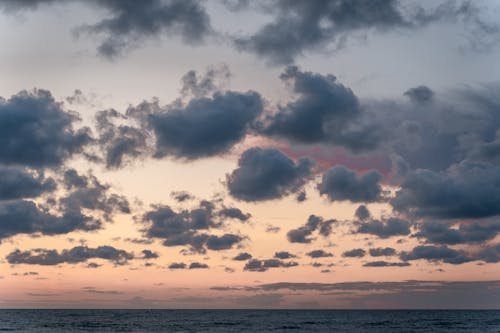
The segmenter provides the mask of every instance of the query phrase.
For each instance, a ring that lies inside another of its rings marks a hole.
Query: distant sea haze
[[[461,332],[496,333],[500,332],[500,310],[0,310],[0,332],[70,332],[233,332],[393,332]]]

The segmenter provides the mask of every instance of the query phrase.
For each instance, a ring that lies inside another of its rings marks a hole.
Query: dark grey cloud
[[[285,70],[280,78],[293,88],[293,92],[297,95],[296,99],[283,106],[278,104],[278,110],[275,114],[269,115],[259,123],[258,129],[261,133],[272,137],[283,138],[295,143],[311,144],[316,143],[336,144],[354,151],[361,151],[375,148],[380,140],[376,128],[366,124],[362,118],[363,114],[358,99],[350,89],[337,82],[336,77],[332,75],[324,75],[300,71],[296,66],[289,66]]]
[[[173,263],[168,266],[169,269],[184,269],[188,266],[184,263]]]
[[[203,263],[194,262],[189,265],[189,269],[208,269],[209,267],[208,265]]]
[[[32,201],[18,200],[12,201],[0,201],[0,240],[9,237],[19,234],[26,234],[41,233],[47,235],[63,234],[75,231],[90,231],[100,229],[102,225],[101,221],[97,220],[78,211],[69,211],[65,212],[61,215],[53,215]]]
[[[470,243],[482,243],[494,239],[499,232],[500,234],[500,221],[468,222],[460,223],[457,229],[450,227],[449,223],[438,222],[434,221],[428,221],[423,223],[419,224],[419,230],[415,235],[416,237],[425,239],[428,242],[438,244],[446,244],[450,245]]]
[[[247,221],[251,216],[251,214],[249,213],[244,213],[238,208],[231,207],[227,208],[224,208],[219,211],[219,215],[223,217],[235,219],[237,219],[243,222]]]
[[[223,93],[217,92],[211,97],[192,98],[185,106],[173,105],[165,109],[161,109],[142,116],[146,126],[154,133],[156,140],[154,157],[158,158],[169,156],[186,159],[194,159],[203,157],[212,156],[226,152],[246,135],[256,117],[260,115],[263,110],[263,102],[261,97],[258,93],[250,91],[245,93],[229,91]],[[141,105],[135,108],[129,109],[128,114],[142,114],[141,109],[156,109],[152,106]]]
[[[495,245],[487,246],[482,249],[481,250],[477,255],[476,258],[485,262],[490,263],[496,263],[500,262],[500,242]]]
[[[288,268],[298,266],[298,262],[290,261],[286,262],[279,259],[267,259],[263,260],[255,259],[250,259],[245,265],[243,269],[249,271],[262,272],[266,271],[270,268]]]
[[[65,170],[61,178],[62,184],[66,191],[57,197],[51,197],[37,203],[33,201],[17,199],[17,200],[0,201],[0,239],[20,234],[31,234],[40,233],[46,235],[52,235],[69,233],[75,231],[92,231],[102,228],[103,221],[111,221],[115,213],[130,213],[129,203],[125,197],[112,193],[109,185],[100,183],[93,174],[85,175],[80,175],[72,169]]]
[[[171,196],[178,202],[183,202],[188,201],[194,199],[194,195],[193,197],[189,192],[183,191],[173,191],[172,193],[171,191]]]
[[[312,234],[316,231],[321,235],[325,237],[329,236],[332,232],[332,226],[335,222],[335,220],[325,220],[321,217],[314,215],[310,215],[305,225],[295,229],[288,231],[287,236],[288,241],[292,243],[311,243],[313,240]]]
[[[168,206],[156,205],[152,206],[152,210],[145,213],[142,218],[142,222],[146,225],[143,231],[146,237],[163,239],[163,246],[187,246],[192,250],[197,252],[204,253],[207,249],[214,250],[224,250],[229,249],[243,240],[243,236],[228,233],[221,235],[213,235],[208,233],[212,230],[221,228],[224,222],[220,218],[221,214],[215,210],[215,205],[211,202],[205,201],[201,201],[198,207],[190,210],[182,210],[177,212]]]
[[[50,178],[45,178],[43,174],[27,170],[27,169],[19,167],[8,167],[0,165],[0,200],[8,200],[28,198],[34,198],[46,193],[53,192],[56,188],[56,183],[54,179]]]
[[[307,200],[307,193],[305,191],[301,191],[297,194],[296,198],[297,202],[303,202]]]
[[[356,249],[354,249],[343,252],[342,256],[345,257],[356,257],[360,258],[365,256],[366,255],[366,251],[364,249],[358,248]]]
[[[305,254],[308,256],[312,258],[316,258],[331,257],[334,255],[330,253],[320,249],[321,250],[314,250],[307,253]]]
[[[406,262],[395,262],[377,261],[371,261],[373,262],[368,262],[362,265],[365,267],[406,267],[411,265],[410,263]]]
[[[230,249],[235,245],[239,243],[244,239],[242,236],[233,234],[225,234],[221,236],[213,235],[209,235],[206,239],[206,247],[211,250],[225,250]]]
[[[393,248],[387,247],[383,248],[379,247],[380,248],[373,248],[369,249],[369,252],[370,256],[376,257],[383,256],[392,256],[396,255],[396,250]]]
[[[71,182],[65,186],[73,187],[73,190],[59,200],[60,210],[72,214],[80,214],[84,210],[90,210],[102,213],[103,218],[108,221],[111,221],[113,214],[118,213],[128,214],[131,212],[129,203],[126,197],[110,192],[111,185],[101,183],[94,175],[90,174],[82,176],[77,174],[77,176],[84,180],[78,188],[74,182],[75,178],[70,179],[66,176],[65,179]]]
[[[402,184],[401,188],[390,202],[397,211],[405,212],[419,217],[452,218],[481,218],[500,214],[500,167],[492,164],[467,161],[463,161],[442,172],[437,172],[429,170],[417,170],[411,173]]]
[[[352,202],[373,202],[383,200],[383,195],[380,183],[383,174],[375,170],[368,171],[362,175],[358,176],[355,171],[349,169],[344,166],[340,165],[331,168],[324,173],[321,182],[318,186],[319,191],[321,195],[326,195],[331,201],[344,200],[348,200]]]
[[[247,150],[243,153],[238,161],[238,168],[226,176],[227,185],[230,193],[235,198],[246,201],[260,201],[280,198],[288,194],[299,191],[311,175],[312,161],[308,159],[300,159],[296,163],[278,150],[270,148],[266,149],[255,147]]]
[[[121,54],[131,47],[139,45],[149,38],[165,35],[170,36],[180,36],[184,42],[191,44],[199,44],[212,33],[209,17],[201,1],[192,0],[147,0],[138,2],[134,0],[94,0],[87,2],[105,10],[108,16],[92,25],[86,25],[79,28],[79,32],[83,32],[101,36],[102,41],[98,48],[98,52],[105,57],[113,58]]]
[[[154,259],[159,258],[159,254],[150,250],[146,249],[144,250],[142,250],[142,255],[143,253],[142,259]]]
[[[384,30],[409,26],[398,7],[396,1],[327,1],[281,1],[277,0],[267,9],[275,13],[276,17],[274,21],[265,25],[252,36],[238,38],[234,41],[240,49],[253,52],[275,64],[291,63],[298,56],[306,50],[312,50],[324,47],[332,43],[338,43],[348,37],[350,33],[371,29]]]
[[[119,120],[127,120],[127,116],[121,114],[115,110],[111,109],[109,110],[99,111],[95,116],[96,127],[99,137],[98,136],[99,145],[104,156],[104,161],[107,168],[112,169],[121,167],[129,163],[140,156],[146,155],[150,148],[147,146],[148,132],[134,126],[123,124],[119,125],[114,121]]]
[[[412,102],[417,103],[425,103],[429,101],[433,98],[434,92],[429,88],[425,86],[419,86],[408,89],[404,94],[404,95],[408,97]]]
[[[244,252],[243,253],[239,253],[239,254],[232,258],[232,260],[239,261],[244,261],[248,260],[252,258],[252,255],[250,253]]]
[[[354,233],[363,233],[368,234],[375,235],[381,238],[386,238],[394,236],[405,236],[410,234],[411,223],[403,219],[392,217],[380,220],[375,220],[373,219],[368,221],[358,222],[356,224],[357,228]]]
[[[75,112],[66,112],[62,107],[61,103],[56,102],[49,91],[43,90],[34,90],[32,91],[22,91],[12,96],[7,100],[0,98],[0,160],[3,164],[12,165],[19,165],[36,168],[51,167],[57,167],[74,154],[82,152],[84,147],[91,142],[90,130],[86,127],[76,130],[73,125],[80,119]]]
[[[465,252],[461,250],[455,250],[443,245],[441,246],[421,245],[417,246],[408,252],[401,252],[400,257],[403,261],[410,261],[414,260],[423,259],[430,261],[447,263],[452,264],[461,264],[475,260]]]
[[[227,84],[231,76],[231,72],[226,64],[220,65],[222,66],[208,68],[203,75],[199,75],[196,71],[192,70],[188,71],[181,79],[182,84],[181,93],[182,97],[192,97],[197,98],[209,96],[215,92],[223,89]]]
[[[85,262],[90,259],[104,259],[113,262],[114,264],[121,265],[126,264],[130,260],[134,258],[133,254],[121,249],[117,249],[111,246],[100,246],[96,248],[90,248],[86,246],[78,246],[70,249],[61,251],[44,249],[37,249],[26,251],[15,250],[6,256],[7,261],[11,264],[51,265],[56,265],[66,263],[71,264]]]
[[[274,258],[283,259],[287,259],[296,258],[296,256],[287,251],[279,251],[274,254]]]
[[[355,214],[355,215],[359,220],[363,221],[366,220],[371,217],[371,214],[367,207],[365,205],[361,205],[356,209]]]
[[[371,100],[363,104],[363,108],[370,117],[370,121],[379,129],[384,140],[381,149],[389,152],[378,152],[396,157],[397,161],[393,159],[403,173],[399,173],[399,178],[410,177],[409,182],[413,178],[434,177],[427,172],[432,171],[443,178],[451,177],[457,168],[467,168],[478,162],[490,163],[497,166],[500,159],[499,141],[498,129],[500,125],[500,116],[497,111],[500,106],[500,99],[497,93],[499,86],[497,83],[474,86],[448,91],[436,92],[431,99],[424,103],[414,103],[410,101],[386,100]],[[415,173],[408,171],[424,169]],[[462,165],[464,160],[468,160],[467,165]]]
[[[470,44],[489,45],[477,36],[495,36],[498,32],[498,27],[494,24],[483,21],[481,8],[470,2],[443,1],[433,8],[426,8],[419,4],[409,4],[394,0],[371,0],[299,1],[276,0],[266,2],[260,6],[267,14],[274,13],[274,20],[264,25],[252,35],[236,37],[234,42],[239,49],[253,53],[268,60],[272,64],[286,64],[291,63],[299,56],[315,51],[327,49],[336,50],[343,48],[353,36],[366,36],[373,32],[379,33],[406,30],[410,31],[416,30],[435,22],[462,22],[471,39]],[[232,9],[238,8],[248,9],[244,1],[242,5],[229,6]]]

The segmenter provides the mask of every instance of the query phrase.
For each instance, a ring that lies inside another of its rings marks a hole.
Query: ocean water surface
[[[493,332],[500,333],[500,310],[363,310],[0,310],[0,332],[143,332],[371,332]]]

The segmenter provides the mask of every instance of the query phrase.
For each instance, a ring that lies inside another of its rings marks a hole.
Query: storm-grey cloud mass
[[[187,246],[193,251],[203,253],[207,250],[224,250],[229,249],[243,240],[243,236],[228,233],[221,235],[216,235],[210,234],[211,230],[215,230],[222,227],[224,221],[220,219],[221,214],[216,209],[213,203],[208,201],[201,201],[198,207],[190,210],[182,210],[177,212],[168,206],[160,205],[153,205],[151,210],[145,213],[142,218],[142,221],[145,225],[143,231],[146,237],[163,239],[163,246]]]
[[[354,257],[360,258],[365,256],[366,255],[366,251],[364,249],[358,248],[356,249],[354,249],[343,252],[342,255],[344,257],[349,257],[356,258]]]
[[[86,246],[78,246],[67,250],[63,250],[60,252],[56,250],[41,249],[37,249],[26,251],[15,250],[7,255],[6,259],[11,264],[49,265],[57,265],[65,263],[73,264],[78,263],[85,262],[90,259],[104,259],[113,262],[114,264],[121,265],[126,264],[130,260],[134,258],[133,254],[121,249],[117,249],[111,246],[100,246],[96,248],[90,248]]]
[[[247,150],[242,154],[238,161],[238,168],[226,176],[226,180],[229,192],[233,197],[245,201],[260,201],[280,198],[288,194],[299,191],[311,175],[313,163],[310,159],[301,159],[295,162],[278,150],[271,148],[266,149],[255,147]]]
[[[305,254],[308,256],[312,258],[320,258],[329,257],[333,257],[333,254],[320,249],[321,250],[314,250],[307,253]]]
[[[55,190],[57,185],[53,178],[46,178],[40,173],[35,172],[19,167],[8,167],[0,165],[0,200],[7,200],[31,198],[37,197],[45,193],[49,193]]]
[[[244,93],[228,91],[226,92],[217,92],[211,97],[192,98],[186,105],[173,105],[163,108],[146,102],[134,108],[127,110],[128,114],[135,115],[141,118],[145,126],[155,134],[155,149],[154,156],[158,158],[171,156],[188,160],[216,155],[226,152],[246,135],[255,119],[263,112],[263,102],[261,97],[258,93],[251,91]]]
[[[288,66],[280,77],[285,83],[291,86],[296,98],[285,105],[278,105],[278,111],[274,114],[266,116],[259,125],[259,131],[265,135],[289,140],[293,142],[306,144],[321,143],[340,145],[354,151],[370,150],[376,147],[379,141],[377,129],[364,123],[362,117],[363,113],[358,99],[350,89],[337,81],[336,77],[329,74],[325,75],[304,71],[294,66]]]
[[[256,259],[252,259],[247,262],[244,267],[244,271],[262,272],[266,271],[271,268],[288,268],[298,266],[298,263],[294,261],[281,261],[283,260],[272,258],[274,259],[268,259],[262,260]]]
[[[153,37],[159,37],[163,35],[181,37],[184,42],[191,44],[198,44],[202,42],[213,32],[210,22],[210,18],[201,2],[196,0],[147,0],[138,2],[133,0],[94,0],[86,2],[104,10],[110,15],[96,23],[79,27],[78,31],[102,37],[98,50],[101,55],[112,59],[132,47],[140,45],[143,41]]]
[[[396,210],[408,213],[419,217],[442,218],[481,218],[500,214],[500,167],[487,163],[464,161],[442,172],[437,172],[429,170],[417,170],[411,173],[402,184],[400,189],[391,203]]]
[[[368,171],[362,175],[358,176],[355,171],[349,169],[344,166],[340,165],[331,168],[324,173],[321,182],[318,186],[319,191],[321,195],[325,195],[332,201],[348,200],[352,202],[371,202],[383,200],[382,188],[380,184],[382,177],[379,171],[373,170]]]
[[[411,223],[408,221],[403,219],[392,217],[379,220],[374,219],[355,223],[356,227],[355,233],[360,233],[369,234],[377,236],[381,238],[387,238],[395,236],[405,236],[410,234],[411,230]]]
[[[435,8],[426,8],[419,3],[414,4],[392,0],[374,0],[295,1],[276,0],[267,2],[260,7],[267,12],[274,14],[274,20],[261,27],[258,31],[251,35],[235,37],[234,42],[239,49],[251,52],[266,59],[272,64],[286,64],[291,63],[299,56],[316,51],[321,51],[326,49],[337,50],[345,46],[352,37],[367,36],[374,32],[379,33],[394,31],[408,31],[417,30],[436,22],[461,21],[471,34],[495,35],[498,29],[495,24],[488,23],[481,19],[481,7],[466,1],[440,1]],[[237,6],[236,8],[247,8],[249,6]],[[478,39],[478,46],[482,44]]]
[[[0,98],[0,162],[9,165],[21,165],[35,168],[58,167],[67,159],[75,154],[83,151],[84,146],[91,142],[90,128],[84,127],[75,131],[74,124],[80,119],[76,113],[65,111],[60,103],[56,102],[49,91],[43,90],[35,90],[33,91],[22,91],[8,99]]]
[[[288,231],[287,236],[288,241],[292,243],[310,243],[314,238],[310,236],[317,230],[319,235],[325,237],[329,236],[332,232],[332,227],[336,220],[325,220],[321,217],[314,215],[310,215],[305,225],[298,228]]]
[[[429,221],[419,224],[419,230],[415,235],[416,237],[421,238],[428,242],[438,244],[446,244],[450,245],[472,243],[482,243],[494,239],[499,232],[500,234],[500,221],[492,221],[476,222],[478,221],[460,223],[457,228],[451,228],[449,224],[435,221]]]

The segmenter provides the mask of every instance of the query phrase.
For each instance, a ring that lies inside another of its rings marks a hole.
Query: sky
[[[0,0],[0,279],[0,308],[226,308],[357,309],[446,308],[469,309],[500,308],[500,21],[499,1],[328,0],[209,0]]]

